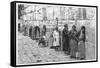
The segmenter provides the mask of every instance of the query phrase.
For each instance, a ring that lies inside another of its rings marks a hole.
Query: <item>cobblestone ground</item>
[[[17,59],[18,57],[18,62],[16,63],[20,64],[35,63],[39,62],[37,63],[42,62],[50,62],[65,61],[71,61],[76,59],[70,59],[70,56],[65,54],[61,51],[55,51],[54,49],[50,49],[50,47],[39,47],[37,41],[31,39],[27,36],[24,36],[20,33],[18,33],[18,55]],[[94,59],[95,57],[95,49],[94,45],[88,42],[86,44],[86,59]]]

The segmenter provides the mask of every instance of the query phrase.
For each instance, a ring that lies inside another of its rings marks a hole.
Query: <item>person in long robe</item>
[[[76,58],[76,54],[78,46],[78,39],[76,35],[77,35],[77,32],[75,24],[74,26],[73,24],[72,29],[69,34],[70,36],[70,43],[69,41],[70,49],[70,53],[71,57],[70,55],[71,58]]]
[[[21,27],[19,22],[18,25],[18,30],[20,33],[20,27]]]
[[[53,33],[54,42],[53,43],[53,47],[56,49],[54,50],[58,50],[59,46],[60,46],[59,41],[59,32],[57,26]]]
[[[25,24],[22,24],[21,29],[22,34],[24,35],[25,29]]]
[[[64,28],[62,32],[62,48],[64,52],[65,53],[70,54],[70,50],[69,43],[69,36],[68,25],[66,24],[65,23]]]
[[[31,35],[32,38],[30,39],[34,40],[34,29],[35,31],[34,26],[32,26],[32,37]]]
[[[29,31],[29,37],[32,38],[32,26],[30,26]]]
[[[35,26],[34,29],[35,39],[38,40],[39,40],[40,36],[40,28],[37,26]]]
[[[46,29],[47,31],[46,26],[47,25],[43,25],[42,32],[41,30],[41,35],[44,36],[46,35]]]
[[[29,35],[30,31],[29,33],[30,28],[30,24],[27,23],[26,26],[27,27],[26,30],[27,31],[26,34],[28,37]]]
[[[24,36],[27,36],[27,24],[25,24],[24,29]]]
[[[78,45],[79,53],[79,58],[80,60],[84,60],[86,57],[85,51],[86,53],[85,44],[86,37],[85,34],[85,26],[82,26],[80,31],[79,34],[79,41]]]
[[[54,40],[53,33],[52,31],[50,34],[50,35],[48,44],[52,50],[54,48],[53,45]]]

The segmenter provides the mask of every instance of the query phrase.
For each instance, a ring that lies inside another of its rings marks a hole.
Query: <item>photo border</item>
[[[10,6],[11,14],[10,12],[11,16],[10,14],[11,18],[10,16],[11,23],[10,24],[11,26],[10,31],[11,29],[10,34],[10,38],[11,36],[10,42],[11,46],[10,47],[10,61],[11,61],[10,65],[14,67],[30,66],[34,66],[47,65],[51,65],[62,64],[66,64],[79,63],[93,62],[98,62],[98,6],[86,5],[81,5],[71,4],[67,4],[53,3],[49,3],[39,2],[35,2],[21,1],[12,1],[10,4],[11,8]],[[68,61],[64,62],[60,63],[61,62],[57,63],[53,63],[41,64],[36,64],[22,65],[16,65],[16,5],[17,3],[21,3],[34,4],[39,4],[52,5],[68,6],[72,6],[85,7],[95,7],[96,9],[96,60],[90,61],[85,60],[87,61],[70,62],[66,62]]]

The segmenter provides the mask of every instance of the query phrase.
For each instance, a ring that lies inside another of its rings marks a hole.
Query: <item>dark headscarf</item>
[[[68,27],[67,23],[66,25],[65,23],[64,27]]]

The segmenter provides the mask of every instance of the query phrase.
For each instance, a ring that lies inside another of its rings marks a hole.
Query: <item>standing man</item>
[[[62,32],[62,48],[65,54],[66,52],[69,56],[70,52],[69,41],[69,36],[68,25],[66,24],[65,23],[64,28]]]
[[[59,27],[58,24],[58,18],[56,18],[56,27],[53,32],[53,39],[54,37],[53,47],[56,49],[54,50],[59,50],[60,44],[60,39],[58,27]]]
[[[41,32],[41,36],[46,36],[46,29],[47,31],[46,25],[43,25]]]
[[[72,29],[69,34],[70,36],[70,43],[69,41],[70,47],[70,54],[71,56],[69,57],[74,58],[76,59],[76,54],[78,46],[78,42],[77,33],[76,26],[74,25],[73,24]]]
[[[59,41],[59,32],[57,27],[56,27],[53,32],[53,37],[54,39],[53,46],[55,50],[58,50],[59,46],[60,46]]]

